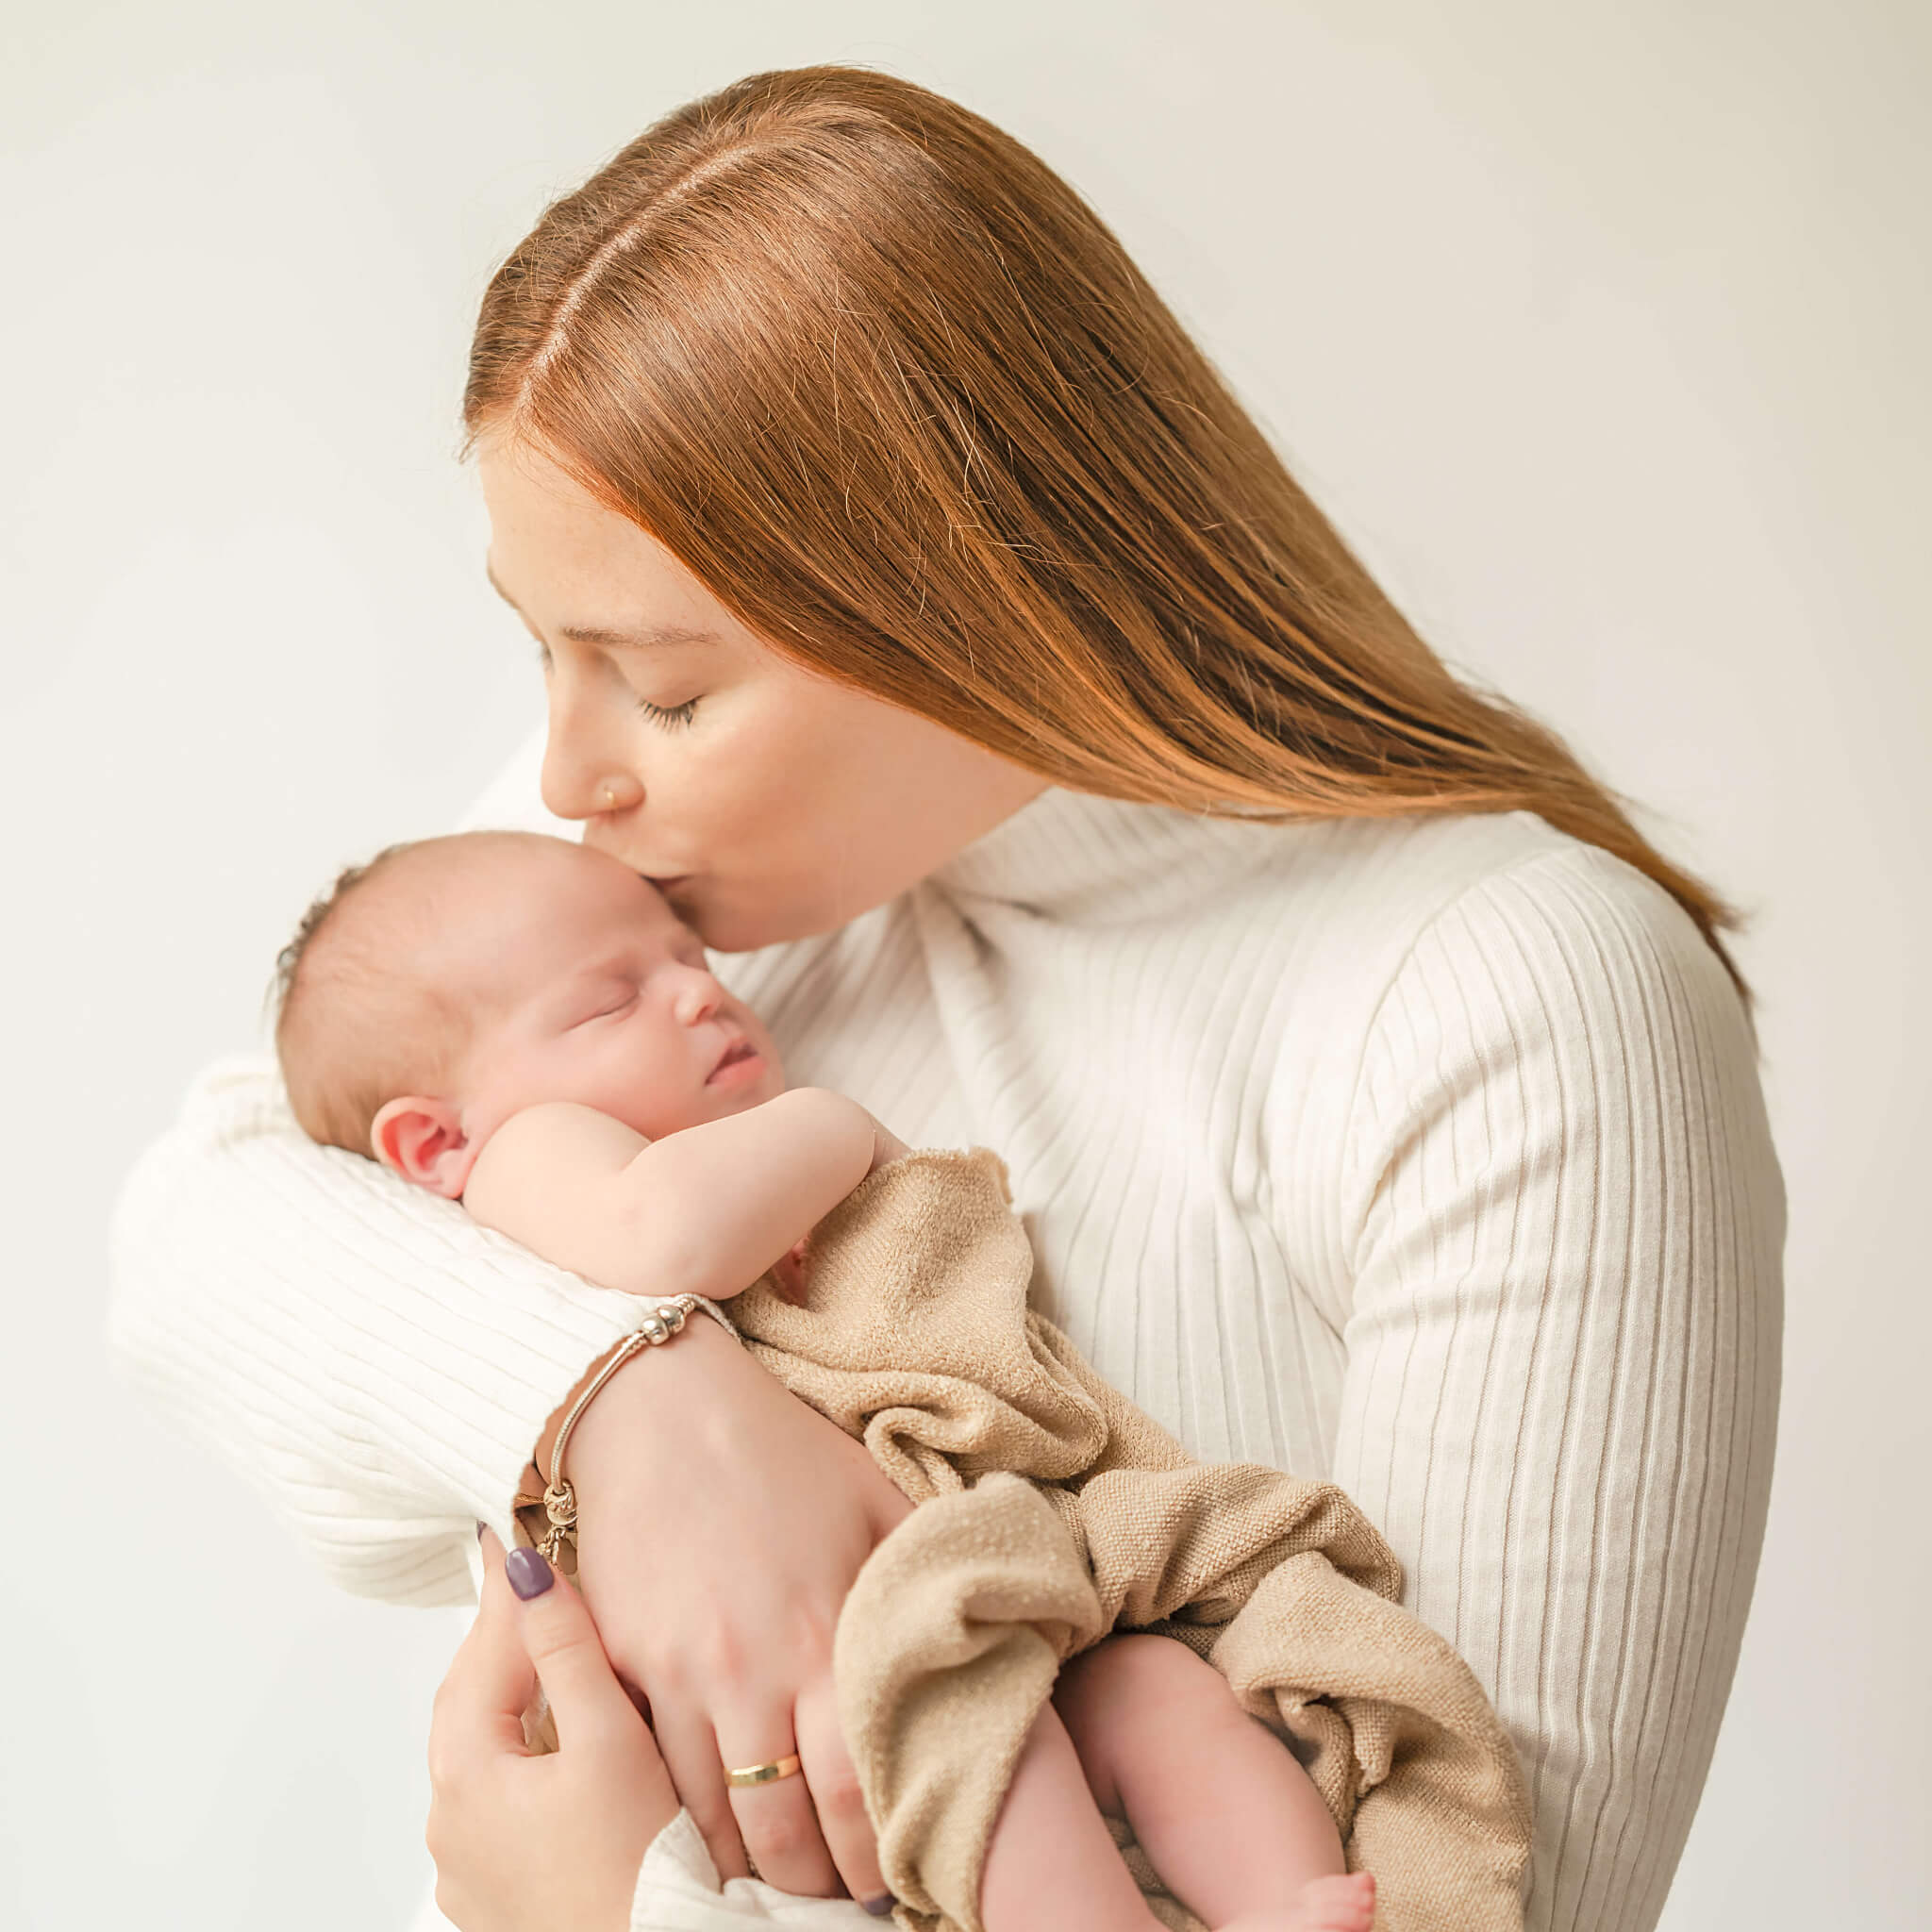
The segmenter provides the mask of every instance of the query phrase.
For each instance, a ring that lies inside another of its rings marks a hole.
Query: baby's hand
[[[774,1285],[782,1299],[796,1307],[807,1307],[808,1292],[805,1277],[808,1235],[792,1246],[769,1271]],[[876,1173],[878,1169],[908,1155],[912,1150],[872,1116],[867,1115],[874,1123],[874,1154],[866,1174]]]
[[[808,1291],[804,1277],[807,1240],[801,1239],[770,1271],[781,1298],[793,1306],[802,1307],[807,1305]]]
[[[882,1167],[907,1156],[911,1152],[910,1148],[874,1118],[874,1152],[867,1175],[875,1173]]]

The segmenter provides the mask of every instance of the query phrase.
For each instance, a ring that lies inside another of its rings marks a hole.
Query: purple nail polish
[[[551,1588],[554,1581],[554,1572],[541,1554],[533,1548],[518,1547],[508,1553],[505,1561],[506,1575],[518,1598],[527,1601],[541,1595]]]
[[[487,1525],[483,1521],[477,1520],[475,1524],[475,1534],[479,1543],[485,1533]]]
[[[863,1908],[871,1917],[883,1918],[891,1916],[896,1904],[895,1896],[887,1891],[871,1900],[863,1902]]]

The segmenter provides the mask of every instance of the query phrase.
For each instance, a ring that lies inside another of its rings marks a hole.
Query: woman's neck
[[[1297,839],[1317,828],[1217,818],[1162,805],[1126,801],[1051,787],[931,873],[922,884],[956,901],[987,900],[1021,907],[1069,922],[1107,924],[1172,914],[1263,864],[1283,862]]]

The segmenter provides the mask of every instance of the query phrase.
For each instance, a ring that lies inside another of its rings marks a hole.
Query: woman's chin
[[[746,912],[719,903],[701,892],[686,898],[676,893],[667,896],[672,908],[698,936],[708,950],[724,954],[744,953],[834,929],[831,925],[802,923],[756,911]]]
[[[666,896],[674,910],[701,939],[708,949],[722,953],[746,953],[777,944],[832,934],[876,906],[804,899],[760,905],[749,894],[752,903],[733,904],[730,893],[720,893],[707,880],[691,891],[682,888]]]

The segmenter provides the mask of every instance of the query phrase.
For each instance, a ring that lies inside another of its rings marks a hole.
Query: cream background
[[[329,1593],[235,1478],[177,1443],[108,1383],[100,1339],[107,1204],[196,1064],[251,1037],[269,962],[308,893],[345,858],[449,823],[530,723],[541,700],[526,641],[482,584],[475,482],[451,460],[463,348],[487,273],[541,206],[669,105],[754,69],[833,58],[877,63],[960,97],[1035,146],[1091,198],[1439,647],[1560,724],[1682,854],[1757,912],[1741,955],[1761,993],[1769,1089],[1791,1199],[1784,1429],[1757,1607],[1707,1794],[1663,1925],[1904,1930],[1932,1917],[1924,1861],[1927,1447],[1927,1009],[1914,980],[1927,940],[1932,591],[1922,560],[1928,490],[1927,15],[1902,3],[1545,8],[1511,0],[914,4],[575,5],[88,6],[0,12],[0,201],[8,221],[6,463],[0,466],[0,810],[9,830],[4,977],[9,1389],[0,1442],[22,1483],[0,1615],[13,1682],[0,1777],[0,1926],[275,1932],[407,1923],[424,1885],[422,1740],[429,1694],[460,1622],[378,1608]]]

